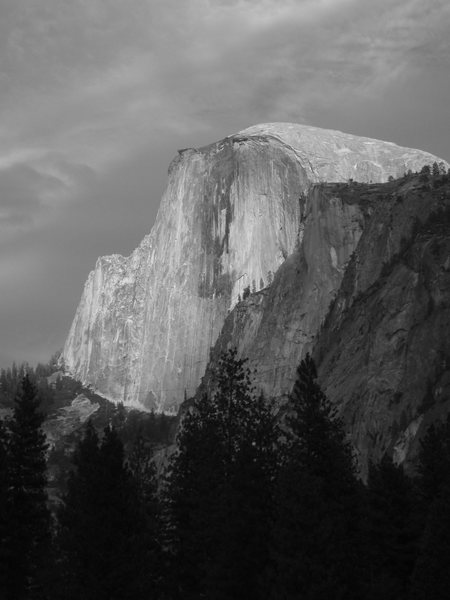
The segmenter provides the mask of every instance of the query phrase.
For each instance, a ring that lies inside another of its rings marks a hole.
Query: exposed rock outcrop
[[[372,218],[363,233],[315,347],[315,356],[319,366],[319,377],[326,393],[338,406],[352,436],[364,471],[370,460],[378,461],[386,451],[398,462],[411,466],[419,446],[418,441],[431,422],[445,417],[450,410],[450,183],[433,188],[416,177],[402,183],[381,188]]]
[[[352,179],[367,182],[385,180],[434,161],[435,157],[423,152],[401,148],[393,144],[300,125],[269,124],[253,127],[204,148],[182,150],[170,166],[168,184],[153,230],[128,259],[117,255],[100,258],[88,279],[64,349],[64,361],[71,374],[112,400],[159,410],[175,410],[186,392],[191,395],[197,387],[228,312],[234,307],[247,286],[259,291],[274,310],[289,311],[290,307],[279,304],[283,296],[276,297],[264,290],[272,274],[294,252],[304,259],[298,274],[294,254],[278,277],[290,277],[287,270],[294,270],[305,311],[314,311],[313,315],[306,316],[295,307],[296,323],[286,326],[287,337],[282,337],[281,330],[274,333],[272,344],[282,365],[285,358],[300,356],[321,320],[333,292],[339,285],[345,265],[361,234],[365,219],[364,210],[356,204],[339,201],[315,191],[308,195],[311,184],[322,180],[345,181]],[[252,327],[272,333],[270,319],[263,316],[264,308]],[[320,282],[311,278],[312,261],[320,273]]]
[[[417,175],[382,184],[320,184],[313,187],[307,199],[302,243],[279,269],[271,286],[238,304],[227,318],[214,350],[203,384],[207,389],[220,354],[229,347],[237,346],[240,355],[250,358],[249,366],[256,369],[255,384],[282,405],[292,388],[298,364],[307,351],[312,352],[319,369],[319,380],[328,397],[335,403],[358,452],[362,476],[366,474],[369,460],[377,461],[386,452],[409,467],[413,464],[421,436],[431,422],[445,417],[450,410],[450,184],[448,175],[425,182]]]
[[[48,442],[51,448],[55,446],[59,440],[67,437],[75,431],[79,430],[84,423],[86,423],[99,408],[99,403],[93,402],[83,394],[78,394],[72,401],[70,405],[61,407],[55,415],[45,421],[43,427]]]
[[[301,226],[301,232],[296,249],[279,268],[271,285],[239,303],[227,318],[211,357],[211,367],[228,347],[237,347],[240,355],[248,358],[250,367],[257,370],[255,381],[268,397],[284,398],[291,391],[299,362],[306,352],[312,349],[317,332],[340,285],[347,265],[373,209],[371,201],[361,201],[354,184],[355,194],[340,194],[341,190],[348,189],[346,184],[315,184],[307,195]]]

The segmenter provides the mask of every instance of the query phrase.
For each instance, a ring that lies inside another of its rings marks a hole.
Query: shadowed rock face
[[[249,358],[249,367],[256,369],[255,383],[267,396],[277,398],[281,405],[286,401],[294,383],[298,364],[308,351],[312,352],[318,367],[320,384],[343,418],[358,454],[362,477],[366,476],[369,460],[378,461],[386,452],[411,469],[422,434],[433,420],[445,418],[450,408],[450,181],[434,187],[415,176],[384,184],[318,184],[311,189],[305,204],[302,242],[280,267],[271,286],[251,296],[237,305],[227,318],[212,355],[203,384],[207,390],[212,384],[211,375],[222,352],[236,345],[241,356]]]
[[[227,314],[236,304],[245,287],[264,290],[272,274],[294,252],[303,257],[301,267],[293,266],[293,258],[285,266],[296,270],[309,315],[302,335],[294,325],[287,339],[280,332],[272,338],[281,362],[285,357],[298,356],[320,321],[333,291],[339,285],[345,264],[361,233],[365,221],[364,211],[358,206],[323,197],[317,192],[308,193],[311,183],[323,180],[383,180],[434,161],[435,157],[423,152],[401,148],[392,144],[304,126],[288,124],[269,124],[253,127],[205,148],[181,150],[170,166],[168,184],[153,230],[129,257],[114,255],[100,258],[89,276],[64,349],[64,360],[71,374],[113,400],[132,405],[169,411],[177,408],[186,393],[193,394],[204,372],[211,349],[217,339]],[[320,284],[310,281],[311,260],[321,272]],[[289,306],[281,308],[280,297],[269,297],[269,301],[282,312],[289,311]],[[261,323],[269,336],[272,326],[261,317]]]
[[[391,189],[381,189],[372,218],[363,233],[315,347],[315,357],[319,367],[319,378],[326,393],[337,404],[351,434],[365,475],[369,460],[378,461],[386,453],[411,468],[418,450],[420,437],[434,420],[444,418],[450,409],[450,183],[434,188],[424,184],[417,177]]]
[[[255,381],[266,396],[282,399],[287,397],[294,383],[298,364],[307,351],[311,351],[317,331],[327,312],[331,301],[339,288],[348,262],[357,245],[372,208],[369,202],[359,202],[358,194],[342,196],[340,190],[349,186],[333,184],[315,184],[306,197],[300,230],[299,243],[294,251],[279,268],[271,285],[239,303],[227,318],[212,355],[212,366],[227,348],[237,346],[240,355],[249,359],[249,367],[257,369]]]

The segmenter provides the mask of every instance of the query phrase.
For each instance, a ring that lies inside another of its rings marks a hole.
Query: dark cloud
[[[1,322],[0,364],[14,359],[43,360],[62,345],[86,278],[98,255],[116,252],[129,254],[152,226],[166,179],[167,167],[177,148],[202,145],[259,122],[289,120],[338,129],[423,148],[450,160],[450,143],[444,125],[448,112],[450,50],[449,46],[450,10],[447,1],[387,0],[192,0],[183,3],[178,0],[32,0],[3,0],[0,9],[0,242]]]

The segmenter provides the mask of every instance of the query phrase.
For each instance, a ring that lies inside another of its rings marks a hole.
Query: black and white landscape
[[[448,130],[450,8],[442,1],[272,0],[114,1],[15,0],[0,6],[0,333],[0,597],[8,600],[111,599],[338,599],[435,600],[449,596],[450,416],[450,141]]]

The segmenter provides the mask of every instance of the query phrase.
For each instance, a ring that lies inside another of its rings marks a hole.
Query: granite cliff
[[[314,355],[318,364],[320,381],[328,396],[338,405],[358,452],[361,466],[365,470],[370,460],[377,462],[386,452],[408,468],[413,465],[421,437],[431,423],[445,418],[450,409],[450,179],[448,175],[425,182],[419,177],[408,178],[370,190],[361,190],[362,201],[375,192],[374,212],[351,259],[340,287],[314,346]]]
[[[348,262],[368,222],[373,207],[357,201],[349,201],[321,186],[311,186],[322,181],[386,181],[390,177],[401,177],[409,169],[416,171],[437,158],[421,151],[402,148],[390,143],[304,126],[280,123],[255,126],[203,148],[180,150],[169,169],[169,180],[154,227],[129,258],[116,255],[100,258],[89,276],[62,354],[69,372],[113,401],[123,401],[125,404],[170,411],[176,410],[185,393],[192,395],[199,383],[227,315],[236,321],[232,328],[243,329],[239,344],[259,368],[262,385],[268,392],[284,393],[293,366],[306,349],[310,348],[333,295],[339,288]],[[245,326],[237,327],[242,304],[238,302],[248,285],[254,292],[245,303],[253,303],[253,310],[247,313]],[[286,291],[295,279],[295,297]],[[276,272],[274,284],[267,286]]]
[[[237,347],[240,355],[248,358],[250,367],[257,369],[256,382],[268,397],[287,398],[295,379],[297,366],[305,353],[312,350],[317,333],[326,315],[330,304],[340,286],[347,266],[373,210],[371,203],[361,202],[358,193],[345,195],[339,192],[348,188],[347,184],[314,184],[306,196],[300,229],[299,242],[293,252],[279,268],[271,285],[253,294],[238,304],[226,319],[221,333],[211,354],[211,361],[204,383],[208,381],[209,371],[223,352],[229,347]],[[360,185],[352,184],[351,189],[358,190]]]
[[[357,451],[363,477],[370,460],[378,461],[386,452],[408,467],[413,464],[421,436],[431,422],[445,417],[450,409],[450,176],[444,174],[433,178],[412,175],[382,184],[315,184],[306,200],[302,242],[280,267],[272,284],[239,303],[227,318],[212,354],[202,386],[209,388],[211,374],[221,353],[229,347],[237,346],[240,355],[250,358],[249,366],[256,369],[255,382],[268,396],[277,398],[281,407],[286,402],[296,376],[296,367],[307,351],[312,352],[317,364],[321,386],[338,408]]]

